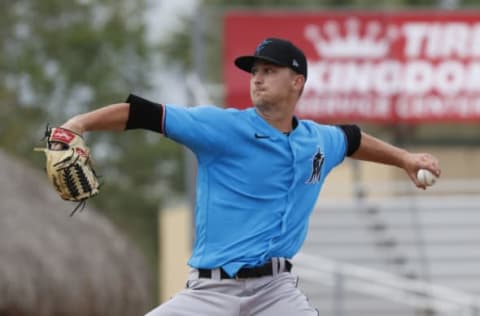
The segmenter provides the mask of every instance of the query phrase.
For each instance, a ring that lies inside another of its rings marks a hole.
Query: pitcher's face
[[[296,73],[287,67],[283,67],[270,63],[262,61],[257,61],[252,68],[250,83],[250,93],[253,105],[258,106],[269,106],[281,103],[289,102],[293,96],[295,101],[298,98],[299,92],[299,77],[303,78],[303,76]],[[303,80],[301,84],[303,85]]]

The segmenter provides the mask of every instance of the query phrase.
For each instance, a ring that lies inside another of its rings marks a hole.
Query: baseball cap
[[[234,62],[237,67],[245,71],[250,72],[256,60],[261,60],[281,66],[288,67],[294,70],[294,71],[307,77],[307,64],[305,55],[300,49],[290,42],[290,41],[278,38],[265,38],[257,47],[253,55],[243,56],[237,57]]]

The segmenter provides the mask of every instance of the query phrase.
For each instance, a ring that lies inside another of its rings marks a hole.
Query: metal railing
[[[299,270],[302,276],[314,281],[319,286],[325,286],[334,287],[333,291],[338,294],[334,296],[336,306],[334,316],[342,316],[342,294],[347,291],[352,291],[380,298],[392,302],[404,304],[422,311],[428,311],[430,315],[439,313],[450,316],[480,316],[480,298],[465,292],[419,280],[415,280],[380,271],[351,264],[344,263],[318,256],[303,253],[299,253],[294,259],[295,269]]]
[[[480,180],[450,180],[441,182],[426,192],[417,190],[409,182],[403,181],[383,183],[361,183],[361,189],[354,186],[354,196],[338,198],[330,191],[331,196],[321,198],[310,221],[309,234],[301,253],[294,258],[296,270],[305,283],[302,287],[318,307],[325,309],[324,315],[342,316],[411,315],[480,316],[480,271],[474,267],[480,264],[480,253],[477,246],[480,242],[480,230],[476,229],[480,222]],[[324,256],[311,255],[320,253]],[[369,195],[374,191],[376,196]]]

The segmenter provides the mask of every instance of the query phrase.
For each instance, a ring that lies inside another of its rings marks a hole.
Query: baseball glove
[[[45,135],[47,148],[35,148],[36,151],[43,151],[46,156],[46,170],[49,180],[62,199],[70,201],[79,202],[76,208],[71,212],[70,217],[81,207],[83,209],[87,199],[94,196],[99,193],[99,184],[97,176],[94,170],[90,156],[90,152],[83,139],[80,135],[70,130],[63,128],[47,128]]]

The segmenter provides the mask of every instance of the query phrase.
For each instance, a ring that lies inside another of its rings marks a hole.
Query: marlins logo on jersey
[[[308,184],[315,184],[319,182],[321,175],[321,170],[324,160],[324,156],[321,152],[319,148],[313,157],[312,162],[312,172],[309,178],[306,182]]]

